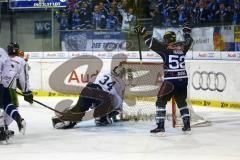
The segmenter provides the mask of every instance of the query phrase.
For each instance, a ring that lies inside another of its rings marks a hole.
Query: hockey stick
[[[43,106],[44,107],[53,111],[59,114],[64,115],[64,113],[50,107],[45,104],[42,103],[38,101],[33,99],[33,102],[38,103],[38,104]],[[21,93],[18,92],[16,93],[22,96],[25,96]]]
[[[141,44],[140,35],[138,32],[137,36],[138,40],[139,56],[141,57],[139,57],[141,62],[142,62],[142,55]],[[136,25],[140,24],[138,22],[138,0],[135,0],[135,4],[136,18]]]

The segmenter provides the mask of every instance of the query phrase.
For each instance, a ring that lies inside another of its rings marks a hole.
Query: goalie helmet
[[[13,42],[9,43],[9,45],[7,46],[7,50],[9,55],[18,55],[19,45],[17,44],[18,43]]]
[[[126,73],[126,68],[120,63],[118,66],[114,67],[113,71],[112,69],[112,74],[116,75],[117,76],[122,78]]]
[[[176,33],[172,31],[169,31],[165,32],[165,33],[163,37],[164,41],[167,43],[173,43],[171,42],[175,43],[176,41]]]

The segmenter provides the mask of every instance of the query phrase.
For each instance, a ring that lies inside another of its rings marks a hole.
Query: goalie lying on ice
[[[56,109],[62,108],[63,113],[62,115],[56,114],[56,116],[52,118],[53,126],[58,129],[65,129],[72,128],[79,122],[85,120],[89,120],[95,118],[95,123],[99,126],[103,126],[108,125],[112,123],[112,118],[121,112],[125,87],[125,83],[124,83],[123,79],[127,72],[127,70],[120,64],[113,69],[111,73],[107,72],[100,72],[96,77],[92,78],[88,84],[81,90],[80,96],[75,106],[65,108],[65,106],[57,105]]]

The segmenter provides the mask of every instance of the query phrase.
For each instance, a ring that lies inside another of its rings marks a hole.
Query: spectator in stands
[[[227,6],[226,11],[226,20],[227,24],[231,24],[232,23],[233,13],[234,12],[231,6]]]
[[[178,21],[180,25],[181,23],[181,25],[185,23],[188,19],[187,15],[188,17],[187,13],[188,14],[185,7],[184,6],[180,6],[178,10],[179,10],[179,14]]]
[[[76,10],[75,8],[72,14],[72,29],[75,30],[79,30],[80,28],[81,23],[79,11],[76,7]]]
[[[73,12],[77,7],[78,9],[78,4],[77,0],[67,0],[67,4],[66,8],[67,12]]]
[[[118,30],[118,19],[115,15],[115,14],[114,10],[110,10],[110,12],[106,20],[107,22],[106,29],[114,31]]]
[[[121,26],[122,31],[125,31],[130,32],[128,31],[133,31],[134,26],[136,21],[136,17],[133,14],[133,8],[130,7],[128,10],[129,11],[125,11],[122,7],[123,6],[118,6],[118,10],[120,13],[122,17],[122,28]]]
[[[174,12],[176,13],[170,15],[171,25],[174,27],[178,27],[179,23],[178,25],[178,12]]]
[[[216,23],[219,23],[223,25],[224,24],[225,24],[226,19],[227,15],[227,11],[225,7],[225,4],[224,3],[220,3],[219,8],[216,12],[215,14],[216,18]]]
[[[202,0],[200,0],[199,3],[199,11],[197,16],[199,19],[199,24],[202,25],[206,24],[208,21],[208,10],[206,9],[206,5],[204,1]]]
[[[171,22],[170,18],[167,18],[164,23],[163,26],[166,27],[173,27],[171,23]]]
[[[162,22],[163,17],[161,13],[160,14],[158,6],[154,6],[156,7],[151,11],[150,10],[150,15],[152,18],[153,26],[163,26],[163,20]]]
[[[59,23],[60,25],[60,30],[68,30],[69,28],[69,24],[68,17],[65,11],[56,11],[55,13],[55,17]]]
[[[108,8],[107,10],[102,2],[101,1],[98,5],[99,9],[101,13],[102,14],[106,16],[110,13],[108,13]]]
[[[121,5],[123,6],[121,7],[125,9],[128,8],[128,0],[122,0]]]
[[[232,20],[232,24],[237,25],[239,25],[240,23],[240,2],[239,4],[235,3],[233,13]]]
[[[79,13],[80,12],[82,22],[81,25],[81,29],[91,29],[92,12],[90,6],[87,2],[83,2],[79,5],[81,5],[80,9]]]
[[[116,17],[117,15],[118,19],[120,17],[120,13],[118,11],[118,6],[117,8],[118,4],[116,1],[117,0],[113,0],[110,4],[109,7],[109,11],[112,10],[114,11]]]
[[[211,23],[216,24],[216,23],[223,24],[239,24],[239,0],[149,0],[145,1],[140,1],[149,5],[149,11],[148,16],[152,17],[153,22],[153,26],[178,26],[182,24],[187,21],[189,21],[195,24],[195,26],[204,25]],[[73,28],[74,29],[108,29],[115,30],[119,27],[116,27],[120,25],[123,31],[130,31],[136,20],[136,18],[133,14],[133,10],[131,7],[135,2],[128,0],[69,0],[67,6],[64,12],[60,11],[60,10],[56,12],[55,16],[58,21],[60,25],[60,29],[64,30]],[[115,24],[117,21],[117,26]],[[109,12],[114,11],[111,13]]]
[[[99,6],[97,4],[94,8],[93,17],[92,15],[93,21],[93,25],[94,29],[98,30],[105,29],[106,25],[106,17],[100,10]]]
[[[208,19],[210,22],[215,21],[215,12],[217,11],[218,7],[218,5],[216,1],[214,0],[210,0],[210,1],[207,6],[207,10],[209,11],[208,14],[209,12],[208,17]]]

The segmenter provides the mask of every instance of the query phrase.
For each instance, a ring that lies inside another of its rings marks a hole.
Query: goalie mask
[[[125,76],[126,72],[126,71],[125,67],[121,64],[117,65],[119,66],[114,67],[113,71],[112,69],[112,74],[113,74],[119,77],[123,78]]]

